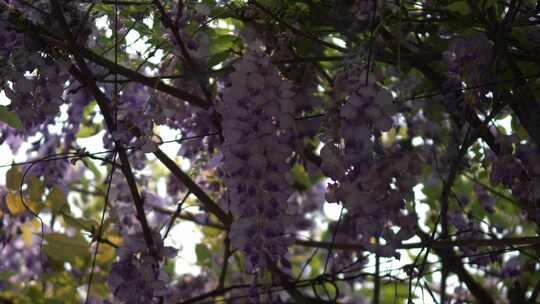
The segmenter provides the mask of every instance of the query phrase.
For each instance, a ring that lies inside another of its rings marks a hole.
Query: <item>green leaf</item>
[[[317,282],[312,285],[312,289],[316,296],[321,299],[325,302],[334,302],[333,299],[335,299],[336,295],[336,290],[334,285],[327,282],[326,282],[321,283]]]
[[[311,276],[316,276],[320,274],[321,272],[321,270],[322,264],[319,256],[315,256],[312,260],[310,265],[311,271]]]
[[[77,135],[76,134],[77,138],[84,138],[92,136],[96,134],[100,131],[100,129],[99,125],[95,124],[93,124],[91,120],[87,118],[93,116],[92,114],[97,104],[98,103],[94,100],[93,100],[84,108],[83,112],[83,116],[84,120],[79,131]]]
[[[57,187],[55,186],[48,195],[47,198],[47,207],[51,208],[54,211],[59,211],[67,207],[69,210],[69,206],[67,202],[67,198],[65,193]]]
[[[381,303],[405,303],[409,296],[408,287],[406,284],[396,282],[392,284],[385,284],[381,289]],[[415,294],[411,295],[412,300],[418,297]]]
[[[96,258],[96,261],[101,264],[104,264],[113,260],[116,256],[116,249],[108,244],[100,244]]]
[[[83,164],[93,173],[96,180],[102,179],[101,178],[101,173],[98,168],[93,162],[94,161],[87,160],[83,160]]]
[[[463,1],[457,1],[445,7],[448,10],[457,13],[461,15],[467,15],[470,13],[470,9],[468,5]]]
[[[77,290],[78,284],[78,280],[70,273],[66,271],[58,271],[44,276],[43,278],[46,282],[50,284],[51,288],[47,291],[46,303],[80,303],[80,296]]]
[[[22,174],[21,173],[16,166],[12,166],[6,173],[6,185],[9,190],[14,191],[18,191],[21,185],[22,178]]]
[[[29,195],[31,200],[37,203],[41,202],[41,199],[43,195],[45,189],[44,184],[40,179],[34,176],[29,177],[28,189]]]
[[[80,129],[76,136],[78,138],[85,138],[93,136],[97,134],[100,130],[96,125],[89,126],[85,126],[83,125]]]
[[[20,302],[14,302],[17,303],[22,303],[27,304],[25,303],[38,304],[44,304],[45,302],[44,296],[42,288],[38,287],[39,286],[33,285],[27,284],[27,285],[24,289],[20,290],[18,295],[17,296],[17,300],[23,298],[24,300]],[[20,297],[23,293],[24,297]]]
[[[0,121],[7,123],[10,126],[17,129],[23,129],[23,126],[21,121],[15,112],[9,111],[7,107],[5,106],[0,106]]]
[[[50,259],[60,262],[68,262],[73,263],[78,256],[82,258],[90,256],[89,244],[79,233],[72,237],[59,233],[50,233],[44,235],[44,238],[47,242],[43,249]]]
[[[211,252],[209,248],[206,245],[202,244],[197,244],[195,248],[195,250],[197,258],[197,264],[202,265],[207,264],[211,258]]]
[[[79,218],[74,217],[68,213],[67,212],[63,212],[61,211],[62,216],[66,224],[73,227],[77,229],[81,229],[86,231],[94,233],[98,228],[99,224],[95,220],[91,219]]]
[[[208,61],[208,67],[213,67],[221,63],[230,56],[230,51],[224,51],[222,52],[221,52],[211,55]]]
[[[205,236],[208,236],[214,238],[218,237],[223,231],[219,229],[211,227],[206,227],[206,226],[202,228],[202,231]]]
[[[310,178],[303,165],[299,164],[295,164],[291,170],[291,174],[293,178],[294,182],[293,187],[301,191],[305,191],[305,190],[309,189],[310,183]]]
[[[213,39],[209,51],[211,54],[215,54],[223,52],[228,50],[233,47],[235,43],[239,41],[239,37],[232,35],[220,35]]]

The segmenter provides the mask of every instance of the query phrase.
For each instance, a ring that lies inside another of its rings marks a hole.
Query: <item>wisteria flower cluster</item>
[[[235,71],[228,76],[229,81],[222,94],[222,102],[216,107],[222,118],[222,124],[225,141],[221,149],[223,156],[221,168],[224,172],[224,181],[228,191],[226,204],[235,218],[231,231],[232,245],[246,252],[248,268],[254,270],[266,267],[268,258],[275,261],[285,256],[290,241],[286,234],[288,225],[287,220],[287,202],[290,192],[286,176],[289,168],[287,161],[292,152],[291,143],[294,121],[292,115],[294,108],[292,97],[291,85],[283,79],[261,51],[253,50],[245,54],[241,60],[234,64]]]
[[[540,6],[536,1],[390,1],[368,0],[305,1],[256,1],[184,0],[120,1],[0,0],[0,151],[3,160],[0,169],[0,303],[168,304],[179,303],[411,303],[429,296],[439,303],[536,303],[540,296],[538,252],[540,217],[540,125],[535,114],[540,113],[537,58]]]
[[[339,110],[339,118],[328,121],[328,141],[321,151],[323,173],[334,181],[328,183],[327,200],[333,203],[342,203],[348,211],[343,229],[348,234],[359,236],[363,244],[385,256],[395,255],[396,245],[414,235],[415,215],[404,215],[403,211],[405,200],[413,199],[412,187],[416,184],[416,175],[420,174],[418,160],[413,154],[398,145],[387,148],[383,147],[380,141],[381,132],[389,131],[393,124],[392,115],[396,114],[396,107],[393,103],[393,98],[390,92],[376,84],[374,77],[367,72],[363,66],[359,65],[338,76],[338,92],[345,96],[345,102]],[[388,228],[397,223],[404,224],[397,234]],[[381,239],[387,241],[383,246]]]
[[[160,303],[158,298],[164,296],[168,293],[167,286],[170,277],[159,267],[159,259],[175,257],[176,252],[175,248],[163,246],[160,233],[155,233],[153,236],[158,257],[154,256],[150,253],[142,235],[138,234],[130,236],[124,237],[124,244],[118,251],[119,261],[113,263],[111,271],[107,283],[113,294],[119,300],[129,303]]]

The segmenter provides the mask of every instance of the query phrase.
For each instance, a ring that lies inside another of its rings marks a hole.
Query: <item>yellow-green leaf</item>
[[[26,204],[28,207],[33,213],[38,214],[44,207],[44,205],[40,203],[36,203],[36,202],[30,199],[26,199],[28,200],[25,200]]]
[[[76,218],[66,212],[61,212],[63,218],[66,224],[73,227],[77,229],[81,229],[90,232],[96,232],[98,229],[99,224],[95,220],[91,219],[80,218]]]
[[[106,236],[106,237],[110,242],[117,246],[122,246],[124,245],[123,238],[121,236],[113,234],[110,234]]]
[[[40,224],[37,220],[33,220],[33,221],[25,223],[21,228],[22,232],[22,238],[26,246],[30,248],[32,245],[34,232],[38,229]]]
[[[81,127],[77,135],[75,136],[78,138],[85,138],[93,136],[97,134],[100,130],[98,127],[94,126],[88,127],[90,126],[81,126]]]
[[[67,201],[66,194],[61,190],[57,187],[53,187],[53,188],[47,197],[47,207],[48,207],[55,211],[59,211],[68,206]]]
[[[0,121],[6,123],[10,126],[17,129],[23,129],[23,126],[21,121],[17,115],[16,112],[11,111],[10,112],[6,106],[0,106]]]
[[[90,255],[89,247],[89,243],[79,234],[71,237],[60,233],[50,233],[44,235],[44,239],[48,242],[44,247],[44,250],[48,257],[54,260],[59,261],[74,262],[77,257],[83,258]]]
[[[6,185],[8,189],[14,191],[18,191],[21,185],[22,177],[22,175],[18,168],[14,166],[13,166],[7,171],[6,176]]]
[[[116,254],[115,248],[107,244],[100,244],[96,258],[97,262],[101,264],[107,263],[115,258]]]
[[[8,192],[6,198],[6,202],[8,209],[11,214],[16,216],[22,214],[26,209],[22,201],[20,196],[16,193],[10,192]]]
[[[224,231],[216,228],[206,226],[202,228],[202,230],[205,236],[208,236],[214,238],[218,237],[218,236]]]
[[[30,199],[35,202],[41,202],[41,199],[43,195],[45,187],[44,188],[44,184],[38,177],[32,176],[29,179],[28,187],[28,191]]]

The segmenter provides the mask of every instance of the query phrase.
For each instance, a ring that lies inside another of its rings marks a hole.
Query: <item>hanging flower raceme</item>
[[[484,34],[477,34],[477,35],[466,37],[455,37],[450,41],[448,50],[443,53],[443,59],[447,66],[447,79],[442,85],[443,101],[449,112],[455,114],[459,117],[463,113],[467,111],[474,111],[464,100],[462,90],[466,87],[477,87],[476,89],[467,91],[467,95],[472,95],[477,101],[486,101],[490,99],[488,93],[493,92],[493,85],[488,84],[494,80],[494,74],[490,69],[493,58],[493,48],[490,42]],[[487,106],[483,103],[477,103],[477,106]]]
[[[526,143],[519,143],[517,136],[502,136],[499,140],[502,151],[501,155],[499,155],[493,160],[490,177],[491,182],[495,184],[500,184],[511,189],[513,195],[521,201],[527,202],[533,202],[540,199],[540,164],[539,150],[536,144]],[[540,222],[540,215],[537,214],[536,209],[532,208],[527,211],[530,218],[534,218]]]
[[[261,52],[252,50],[246,53],[242,59],[234,65],[235,71],[229,75],[228,84],[223,91],[223,101],[216,107],[222,118],[223,133],[225,141],[221,148],[223,156],[221,168],[224,173],[224,181],[227,188],[227,203],[234,219],[231,229],[232,245],[244,251],[247,256],[247,265],[249,270],[255,270],[266,267],[267,257],[276,260],[285,255],[290,241],[285,234],[288,228],[287,201],[291,193],[286,177],[289,169],[287,161],[292,152],[292,130],[294,122],[292,115],[294,108],[290,84],[281,78],[276,68],[271,65],[267,57]]]
[[[23,124],[24,129],[27,133],[34,132],[41,124],[54,122],[54,118],[60,113],[60,107],[64,102],[62,98],[64,90],[64,85],[68,78],[66,66],[60,61],[54,60],[48,56],[43,56],[36,52],[26,49],[21,48],[12,53],[5,66],[6,74],[3,78],[4,82],[3,90],[8,98],[11,102],[10,106],[11,110],[16,111]]]
[[[66,95],[66,99],[69,103],[67,114],[68,112],[68,117],[66,122],[62,129],[64,136],[64,147],[67,151],[76,140],[76,136],[80,129],[81,124],[84,118],[84,111],[85,107],[89,104],[92,99],[92,96],[88,89],[82,87],[79,82],[74,81],[71,86],[73,91],[69,91]]]
[[[165,246],[162,237],[158,231],[163,225],[166,219],[156,217],[152,211],[151,207],[159,204],[159,198],[151,193],[142,192],[145,203],[145,213],[147,217],[153,240],[153,252],[148,248],[142,228],[137,218],[128,186],[122,173],[116,171],[113,175],[108,199],[111,203],[112,213],[115,223],[112,228],[115,233],[122,236],[123,244],[116,250],[117,260],[113,263],[107,280],[108,286],[115,298],[123,303],[160,303],[160,298],[165,298],[171,292],[167,286],[170,280],[163,268],[163,259],[176,257],[177,251],[174,247]]]
[[[204,152],[213,153],[214,149],[220,142],[219,133],[216,127],[214,117],[215,111],[212,107],[205,109],[194,106],[185,101],[181,101],[170,95],[157,92],[149,105],[149,113],[153,118],[155,123],[159,125],[164,125],[174,130],[178,130],[180,134],[177,139],[190,139],[181,141],[181,147],[178,154],[191,160],[195,160]],[[172,80],[172,85],[202,99],[206,98],[199,82],[193,79],[186,79],[189,77],[180,77]],[[175,70],[171,68],[179,64],[179,57],[172,57],[170,66],[163,67],[160,73],[173,73]]]
[[[157,144],[152,141],[153,131],[153,118],[149,110],[149,102],[151,95],[148,88],[138,84],[134,84],[126,87],[121,93],[118,99],[118,105],[115,114],[116,130],[112,132],[112,139],[118,143],[137,148],[137,150],[146,153],[154,152],[157,148]],[[106,147],[112,147],[111,138],[105,137],[104,139]],[[139,158],[143,156],[139,155]]]
[[[113,263],[111,271],[107,282],[110,289],[115,297],[124,303],[160,303],[159,298],[165,296],[168,292],[167,285],[169,278],[165,271],[161,269],[159,261],[156,261],[155,257],[150,254],[142,234],[138,234],[124,237],[124,245],[117,250],[119,261]],[[152,232],[158,258],[169,258],[176,255],[176,249],[164,246],[161,236],[158,232]]]
[[[29,164],[23,165],[24,171],[28,170],[28,175],[37,177],[38,178],[43,177],[44,185],[49,188],[57,187],[65,193],[67,193],[70,181],[66,178],[69,168],[69,160],[61,156],[57,157],[51,157],[49,156],[57,154],[61,139],[59,135],[51,134],[43,132],[43,138],[36,142],[31,149],[36,151],[38,155],[36,159],[41,159],[43,160]]]
[[[0,88],[10,101],[9,110],[16,112],[22,123],[22,131],[27,135],[33,135],[45,124],[52,124],[60,111],[60,106],[64,103],[63,96],[65,84],[68,78],[68,65],[64,62],[44,53],[42,45],[30,36],[26,36],[21,33],[16,32],[9,22],[9,11],[3,11],[0,15],[0,80],[2,84]],[[37,1],[36,6],[42,4]]]
[[[326,127],[328,131],[323,140],[327,142],[320,152],[322,161],[321,168],[324,174],[334,180],[328,184],[326,197],[329,202],[342,203],[347,210],[343,223],[350,237],[356,237],[368,250],[377,252],[383,256],[396,255],[396,247],[401,241],[414,236],[414,215],[404,213],[405,201],[414,198],[412,188],[416,183],[416,177],[419,173],[418,161],[414,154],[395,143],[388,147],[384,147],[381,142],[382,133],[390,130],[394,123],[392,117],[398,112],[390,92],[376,83],[373,75],[367,74],[364,66],[354,65],[338,75],[336,82],[337,97],[342,97],[346,100],[340,108],[337,104],[330,111],[332,118],[327,119]],[[396,232],[390,228],[395,225],[402,228]]]

